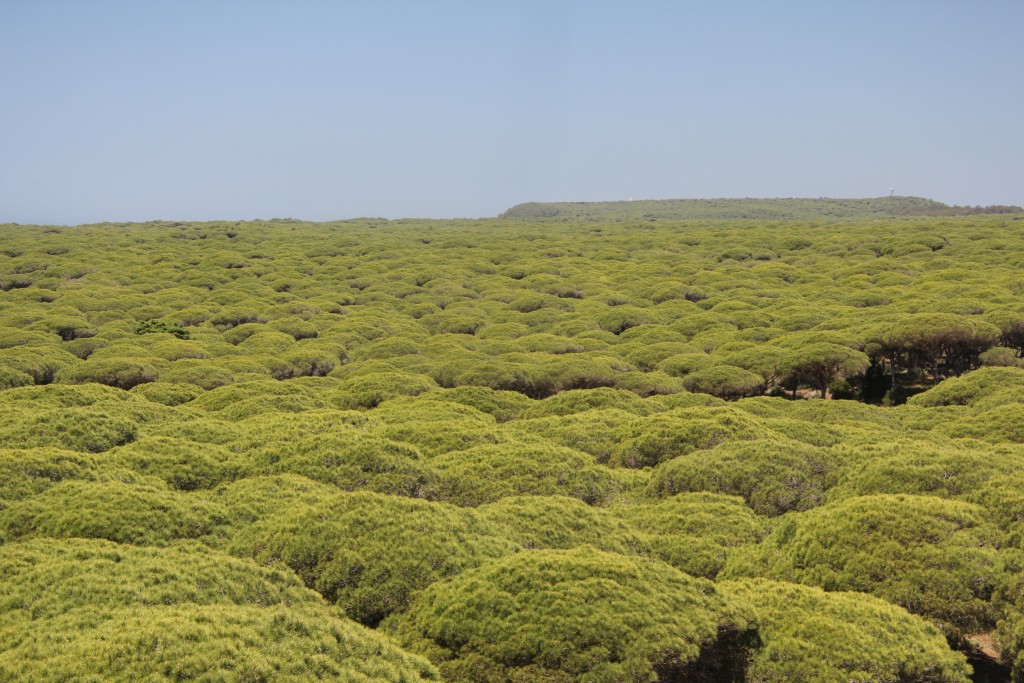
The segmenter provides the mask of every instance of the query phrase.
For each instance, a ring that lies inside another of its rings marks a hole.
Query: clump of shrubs
[[[617,680],[740,680],[756,636],[752,614],[728,601],[711,582],[686,575],[662,562],[604,552],[587,546],[569,550],[536,550],[514,554],[429,586],[410,606],[406,613],[386,621],[384,628],[404,645],[436,662],[447,681],[459,682]]]
[[[142,335],[154,333],[163,333],[170,334],[181,340],[187,340],[191,338],[189,331],[183,326],[165,320],[151,319],[139,323],[135,328],[134,332],[138,335]]]

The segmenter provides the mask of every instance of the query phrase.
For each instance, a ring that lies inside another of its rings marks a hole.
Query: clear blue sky
[[[1024,0],[758,2],[547,0],[203,1],[177,0],[0,0],[0,222],[72,224],[105,220],[396,217],[489,217],[521,201],[763,196],[881,196],[890,190],[960,204],[1024,203]]]

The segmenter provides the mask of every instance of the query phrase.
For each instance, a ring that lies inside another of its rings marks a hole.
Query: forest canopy
[[[1024,302],[1024,217],[1008,212],[949,211],[926,200],[896,197],[873,200],[757,200],[519,206],[503,219],[107,223],[74,227],[0,225],[0,680],[154,680],[545,681],[1024,681]]]

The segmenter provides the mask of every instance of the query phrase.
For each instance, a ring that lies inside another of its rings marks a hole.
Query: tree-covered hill
[[[995,213],[1022,213],[1024,209],[1016,206],[952,206],[924,198],[903,196],[856,199],[820,198],[816,199],[794,198],[763,199],[759,198],[638,200],[599,202],[526,202],[510,208],[499,217],[526,219],[553,218],[565,220],[693,220],[716,219],[733,220],[746,219],[769,220],[826,220],[884,218],[903,216],[950,216]]]
[[[261,221],[0,227],[0,681],[113,680],[567,682],[736,681],[1024,682],[1024,222],[1008,215],[828,220],[703,220]]]

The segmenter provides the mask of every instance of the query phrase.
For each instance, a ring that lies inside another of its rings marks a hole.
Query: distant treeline
[[[903,215],[933,216],[965,216],[987,214],[1007,214],[1020,213],[1024,212],[1024,208],[1014,205],[966,206],[952,205],[954,206],[936,207],[930,207],[919,210],[907,212]]]
[[[1017,206],[951,206],[925,198],[901,196],[856,199],[808,198],[677,199],[599,202],[532,202],[515,205],[502,214],[500,218],[536,219],[541,218],[620,220],[693,220],[716,219],[730,220],[747,219],[770,220],[831,220],[909,216],[955,216],[985,214],[1023,213],[1024,209]]]

